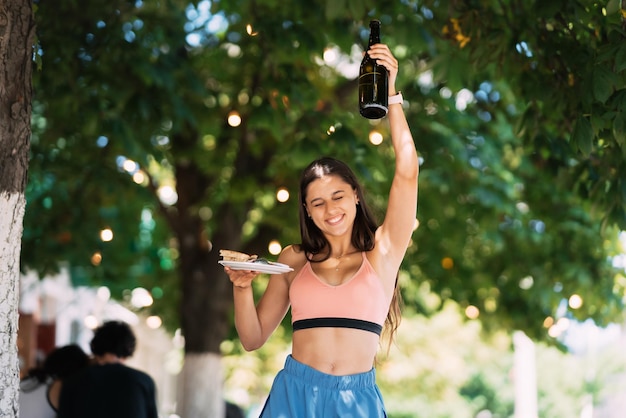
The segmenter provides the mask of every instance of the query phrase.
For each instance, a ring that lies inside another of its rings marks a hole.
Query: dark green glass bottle
[[[379,119],[385,117],[388,111],[388,74],[387,69],[383,66],[378,64],[366,53],[360,65],[359,80],[359,111],[362,116],[369,119]],[[380,21],[376,20],[370,20],[370,34],[368,48],[372,45],[380,43]]]

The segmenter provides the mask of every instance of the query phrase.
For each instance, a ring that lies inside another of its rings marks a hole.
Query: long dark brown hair
[[[298,246],[310,262],[327,260],[330,256],[331,252],[330,244],[322,232],[308,215],[305,207],[307,190],[310,183],[325,176],[337,176],[350,185],[356,194],[358,202],[354,224],[352,231],[351,242],[354,247],[360,251],[371,251],[375,245],[375,233],[379,225],[372,211],[367,204],[362,187],[355,175],[348,165],[337,159],[330,157],[323,157],[312,162],[305,168],[301,175],[299,193],[299,220],[302,243]],[[393,298],[385,323],[383,336],[388,339],[389,347],[393,340],[401,319],[401,296],[399,290],[397,278]],[[317,256],[322,255],[321,260]]]

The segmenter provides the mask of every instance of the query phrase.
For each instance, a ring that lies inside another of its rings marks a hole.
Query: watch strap
[[[401,92],[399,90],[396,95],[390,96],[388,98],[388,103],[389,105],[394,104],[403,104],[403,97]]]

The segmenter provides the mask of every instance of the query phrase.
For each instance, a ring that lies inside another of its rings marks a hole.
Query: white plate
[[[229,261],[222,260],[217,262],[220,264],[229,267],[235,270],[245,270],[256,271],[262,273],[275,274],[288,272],[294,269],[285,264],[273,262],[268,262],[271,264],[249,262],[245,262]]]

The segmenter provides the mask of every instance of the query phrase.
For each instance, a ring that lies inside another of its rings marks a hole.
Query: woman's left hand
[[[379,65],[383,65],[388,71],[389,75],[388,79],[389,91],[389,96],[392,96],[396,94],[395,83],[398,72],[398,62],[391,52],[389,48],[386,44],[376,44],[371,46],[367,53],[371,58],[376,60]]]

